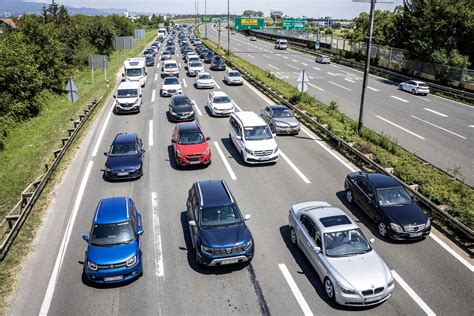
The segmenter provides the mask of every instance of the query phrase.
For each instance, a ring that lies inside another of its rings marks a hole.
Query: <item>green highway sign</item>
[[[285,30],[299,30],[303,31],[305,28],[306,23],[306,19],[298,18],[283,18],[282,21],[282,29]]]
[[[264,18],[257,18],[238,17],[234,18],[234,29],[237,30],[262,29],[263,29],[265,24],[264,22]]]
[[[212,18],[210,17],[209,17],[206,19],[205,17],[201,17],[201,22],[203,23],[208,22],[212,22]]]

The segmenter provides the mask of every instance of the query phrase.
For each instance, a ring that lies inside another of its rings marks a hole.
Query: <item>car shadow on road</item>
[[[221,141],[225,148],[229,154],[230,155],[226,155],[228,159],[233,159],[242,166],[252,168],[261,168],[270,167],[276,164],[276,162],[272,162],[261,164],[248,164],[244,162],[241,155],[237,150],[230,139],[231,138],[221,138]],[[223,153],[226,154],[226,152]]]
[[[188,222],[187,211],[180,212],[181,219],[181,223],[183,231],[185,243],[186,243],[185,247],[179,247],[179,250],[186,251],[188,262],[191,268],[195,271],[202,274],[209,275],[218,275],[230,273],[242,270],[246,268],[249,263],[243,263],[230,265],[211,267],[206,267],[199,265],[196,259],[195,254],[195,250],[192,244],[189,228]]]

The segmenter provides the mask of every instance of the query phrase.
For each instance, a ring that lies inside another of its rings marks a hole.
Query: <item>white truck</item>
[[[158,37],[166,38],[167,36],[167,29],[165,28],[159,28],[158,33]]]
[[[147,79],[146,64],[146,59],[143,57],[136,57],[134,58],[129,58],[124,61],[124,72],[122,75],[126,81],[138,81],[143,88],[146,83]]]

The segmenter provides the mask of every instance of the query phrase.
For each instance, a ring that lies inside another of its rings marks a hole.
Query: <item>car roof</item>
[[[210,92],[212,93],[214,97],[221,96],[228,96],[225,92],[221,91],[212,91],[214,92]]]
[[[273,110],[283,110],[288,109],[288,107],[284,105],[270,105],[270,108]]]
[[[177,64],[176,60],[168,60],[164,61],[164,64],[174,63]]]
[[[180,133],[195,132],[200,132],[201,130],[198,124],[194,121],[192,122],[179,123],[177,126],[179,130]]]
[[[305,214],[309,216],[313,221],[317,223],[322,233],[326,233],[359,228],[358,226],[344,211],[325,202],[307,202],[294,205],[293,208],[298,209],[301,214]],[[326,227],[320,219],[323,219],[329,217],[334,217],[336,216],[343,216],[347,218],[349,223],[330,226]]]
[[[376,173],[367,173],[366,176],[367,178],[370,182],[372,184],[377,188],[381,188],[396,187],[401,185],[398,181],[391,177],[387,175]]]
[[[199,190],[199,196],[201,200],[201,206],[205,207],[209,207],[226,205],[233,204],[234,201],[227,186],[223,180],[209,180],[205,181],[200,181],[196,183]]]
[[[201,72],[197,74],[199,75],[197,76],[206,75],[210,75],[210,73],[208,72]]]
[[[120,133],[116,135],[114,139],[113,144],[119,144],[135,142],[136,134],[137,133]]]
[[[243,111],[241,112],[233,113],[243,124],[245,126],[257,126],[266,125],[265,121],[256,113],[251,111]]]
[[[425,82],[417,80],[409,80],[418,84],[422,83],[425,84],[427,84]]]
[[[179,99],[185,99],[189,100],[189,99],[186,95],[182,94],[176,94],[174,95],[170,98],[174,100]]]
[[[139,89],[141,86],[139,82],[137,81],[124,81],[120,83],[117,89],[117,90],[122,89]]]
[[[122,222],[130,219],[128,198],[122,196],[120,197],[114,197],[101,199],[98,205],[95,216],[94,221],[95,224],[104,224]]]

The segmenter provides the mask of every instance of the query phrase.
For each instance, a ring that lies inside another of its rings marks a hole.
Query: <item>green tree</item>
[[[112,24],[115,29],[115,32],[117,36],[133,36],[134,34],[134,28],[135,28],[131,20],[123,16],[114,15],[107,17],[107,18]]]
[[[374,13],[373,36],[373,43],[378,45],[382,45],[391,46],[394,44],[394,37],[396,36],[395,27],[395,23],[396,15],[394,12],[386,11],[375,10]],[[369,14],[363,11],[358,17],[353,20],[356,28],[348,37],[351,41],[356,42],[360,42],[364,41],[369,31]]]

